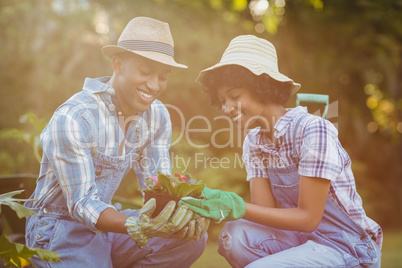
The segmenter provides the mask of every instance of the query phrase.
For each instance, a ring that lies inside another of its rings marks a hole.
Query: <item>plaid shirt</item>
[[[303,176],[312,177],[318,177],[330,180],[331,182],[329,193],[352,219],[375,239],[377,244],[381,247],[383,235],[382,230],[378,224],[371,219],[367,217],[362,205],[362,201],[356,190],[355,180],[351,168],[351,159],[341,145],[338,139],[338,132],[331,122],[309,114],[302,121],[297,130],[295,142],[293,140],[296,122],[301,117],[307,114],[307,109],[304,107],[297,107],[293,109],[288,109],[288,112],[278,120],[274,127],[274,136],[276,140],[276,146],[272,141],[263,139],[259,128],[254,129],[249,132],[245,140],[243,147],[243,160],[245,164],[247,172],[247,180],[257,177],[268,178],[268,170],[272,167],[286,167],[294,162],[292,155],[295,149],[299,160],[298,173]]]
[[[58,187],[61,187],[70,214],[73,218],[89,227],[92,231],[98,231],[95,226],[101,212],[107,208],[113,206],[100,200],[95,182],[95,174],[93,158],[94,151],[113,159],[120,158],[129,159],[133,154],[139,155],[135,162],[130,164],[124,172],[117,173],[123,177],[131,167],[135,171],[139,184],[144,188],[144,179],[151,175],[156,175],[157,170],[167,174],[171,173],[169,153],[172,127],[169,114],[165,106],[160,101],[155,100],[149,109],[132,119],[125,135],[119,125],[118,120],[124,120],[116,114],[116,102],[112,103],[112,98],[115,98],[115,90],[105,83],[109,77],[94,79],[86,78],[82,91],[74,95],[57,109],[41,135],[41,142],[43,150],[43,158],[34,198],[38,200],[34,206]],[[138,161],[148,159],[147,165],[140,165]]]

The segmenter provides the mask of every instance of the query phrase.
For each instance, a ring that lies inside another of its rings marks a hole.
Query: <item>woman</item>
[[[219,241],[219,252],[234,267],[380,267],[382,231],[379,225],[366,216],[360,197],[357,193],[349,156],[342,147],[338,139],[336,128],[328,121],[308,113],[305,107],[286,109],[282,106],[301,86],[278,71],[277,57],[274,46],[266,40],[250,35],[243,35],[233,39],[224,53],[220,62],[213,66],[202,71],[198,80],[210,98],[212,104],[221,106],[223,112],[244,129],[250,129],[243,145],[243,158],[247,171],[247,179],[250,183],[251,203],[246,203],[236,194],[206,188],[204,192],[206,198],[202,200],[187,198],[181,201],[199,214],[219,220],[229,220],[222,230]]]

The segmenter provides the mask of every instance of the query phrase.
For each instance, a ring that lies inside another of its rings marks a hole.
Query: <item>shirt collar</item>
[[[106,77],[94,78],[86,78],[84,84],[83,89],[84,91],[88,91],[95,94],[97,93],[101,93],[106,92],[112,95],[115,95],[115,91],[112,87],[107,84],[106,83],[110,80],[110,76],[104,76]]]
[[[276,131],[274,133],[275,138],[277,138],[277,139],[285,134],[289,127],[291,122],[293,121],[298,114],[306,114],[307,112],[307,108],[305,107],[300,106],[293,108],[289,108],[287,113],[282,116],[277,122],[274,127]]]

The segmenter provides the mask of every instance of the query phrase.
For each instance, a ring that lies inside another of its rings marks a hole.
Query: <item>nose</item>
[[[222,109],[223,113],[227,114],[228,116],[234,109],[235,108],[231,105],[226,103],[222,105]]]
[[[158,76],[154,75],[154,76],[149,77],[146,84],[148,89],[153,93],[155,93],[159,90],[160,86],[159,84],[159,80]]]

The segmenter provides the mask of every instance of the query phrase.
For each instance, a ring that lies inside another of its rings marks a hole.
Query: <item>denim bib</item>
[[[329,193],[328,195],[324,213],[321,222],[315,231],[311,233],[301,233],[301,237],[306,241],[311,240],[321,244],[327,245],[334,248],[339,248],[345,252],[348,252],[351,256],[344,256],[349,268],[358,265],[354,256],[362,263],[376,263],[378,260],[378,254],[375,249],[375,243],[368,233],[355,223],[352,219],[338,204]],[[282,208],[297,208],[299,200],[299,186],[300,176],[298,173],[298,160],[296,148],[294,146],[292,156],[295,162],[285,167],[272,167],[268,169],[268,174],[272,192],[278,204]],[[296,136],[297,130],[301,122],[306,116],[300,118],[296,124],[295,131],[293,137],[293,144],[296,144]]]

